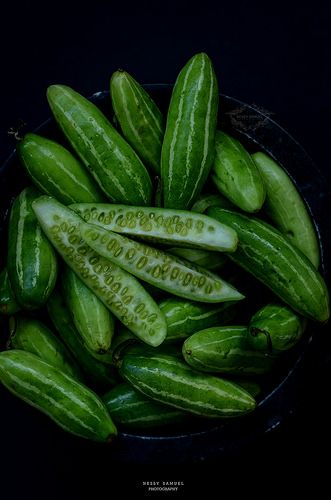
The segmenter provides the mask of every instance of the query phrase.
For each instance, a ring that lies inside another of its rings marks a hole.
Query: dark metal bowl
[[[192,423],[190,427],[175,427],[166,430],[160,429],[151,431],[121,432],[118,439],[107,451],[112,459],[128,463],[187,463],[216,458],[233,452],[278,427],[292,414],[296,412],[298,402],[297,398],[309,358],[322,350],[324,326],[310,324],[300,344],[288,354],[284,355],[282,363],[265,381],[262,394],[255,412],[249,416],[220,423],[201,420]],[[324,277],[329,280],[328,262],[330,253],[329,242],[329,228],[326,223],[325,213],[330,213],[327,206],[327,188],[325,180],[303,148],[264,111],[248,105],[228,96],[220,95],[219,126],[238,138],[251,152],[261,150],[272,156],[290,175],[306,202],[312,216],[319,239],[322,259],[321,268]],[[0,269],[4,264],[6,257],[6,236],[8,212],[13,199],[29,182],[17,159],[15,150],[0,169],[0,234],[1,238]],[[46,418],[24,404],[19,405],[21,421],[27,414],[30,426],[34,426],[34,420],[30,414],[35,415],[35,428],[31,429],[37,439],[40,432],[40,424],[44,426],[43,432],[55,433],[54,424],[46,422]],[[146,88],[161,108],[166,112],[170,97],[172,85],[146,85]],[[37,128],[36,132],[51,138],[64,141],[53,120],[49,119]],[[90,98],[111,118],[112,112],[108,92],[98,92]],[[99,446],[74,438],[60,430],[57,437],[67,446],[90,447]],[[8,412],[15,410],[17,404],[14,398],[1,388],[0,399],[5,398]],[[1,328],[6,332],[6,322],[2,317]],[[3,348],[7,334],[1,334]]]

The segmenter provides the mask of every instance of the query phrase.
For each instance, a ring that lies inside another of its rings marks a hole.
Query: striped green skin
[[[47,96],[50,107],[58,124],[85,166],[89,170],[100,187],[113,202],[134,205],[150,205],[152,194],[152,184],[148,172],[135,152],[94,104],[67,86],[61,85],[51,85],[47,91]]]
[[[12,289],[9,279],[8,274],[7,267],[2,269],[0,276],[0,313],[7,315],[13,314],[20,310],[20,307],[15,298]]]
[[[33,201],[41,195],[35,188],[29,187],[23,190],[15,200],[11,210],[9,224],[8,249],[7,266],[9,279],[16,299],[21,307],[29,310],[36,309],[44,305],[53,289],[57,278],[57,259],[53,248],[39,225],[31,206]]]
[[[223,208],[232,210],[237,208],[229,200],[219,193],[220,194],[204,194],[199,196],[194,204],[191,209],[192,212],[203,213],[210,207],[217,206]]]
[[[119,370],[120,375],[136,389],[152,399],[188,412],[207,417],[213,418],[232,417],[247,414],[255,409],[255,400],[243,389],[229,381],[193,370],[184,362],[170,356],[162,355],[140,355],[128,354],[123,357]]]
[[[91,224],[83,223],[80,227],[82,237],[91,248],[96,252],[135,276],[161,289],[182,297],[203,302],[219,302],[233,300],[239,300],[244,297],[233,287],[220,279],[217,275],[155,248],[150,247],[120,235]]]
[[[253,350],[250,346],[248,340],[248,332],[246,326],[224,326],[220,327],[214,327],[205,329],[195,333],[185,340],[182,351],[185,361],[194,369],[205,372],[218,373],[234,375],[260,375],[270,371],[274,362],[274,358],[265,353]]]
[[[51,320],[63,342],[68,348],[77,361],[79,365],[88,379],[93,385],[107,389],[113,386],[117,381],[117,376],[114,368],[97,360],[87,349],[73,323],[70,311],[68,309],[61,294],[58,290],[54,290],[47,303],[47,309]]]
[[[87,348],[93,353],[103,355],[109,351],[114,331],[114,319],[108,308],[96,296],[81,280],[70,267],[66,266],[62,274],[62,294],[72,315],[73,321],[75,326]]]
[[[48,327],[38,320],[20,316],[10,318],[9,322],[10,328],[10,333],[9,346],[13,349],[20,349],[35,354],[44,361],[57,368],[77,380],[81,380],[81,373],[76,363],[67,349],[58,337],[56,337]]]
[[[157,173],[160,173],[160,164],[161,150],[165,127],[163,115],[155,103],[141,85],[128,73],[122,70],[119,70],[113,73],[110,82],[110,90],[112,103],[115,114],[122,131],[123,136],[136,152],[147,167]]]
[[[239,141],[221,131],[217,131],[216,136],[216,154],[211,177],[218,190],[236,206],[242,210],[248,212],[255,212],[261,209],[265,199],[266,193],[264,182],[259,170],[249,154]]]
[[[103,400],[113,420],[117,425],[121,425],[130,428],[140,429],[158,427],[184,422],[188,415],[184,412],[169,406],[155,402],[136,390],[130,384],[123,383],[118,385],[103,396]]]
[[[268,287],[281,299],[294,310],[304,316],[324,323],[329,317],[329,294],[325,283],[322,277],[316,270],[307,257],[284,236],[270,225],[255,218],[249,217],[214,207],[207,210],[208,214],[225,223],[231,225],[238,233],[240,243],[236,252],[229,255],[234,262],[243,268]]]
[[[186,209],[190,208],[203,187],[213,164],[215,152],[214,147],[218,108],[218,89],[216,77],[209,57],[204,53],[200,53],[193,56],[182,69],[176,81],[172,94],[167,117],[166,128],[161,155],[161,176],[163,187],[163,198],[164,206],[169,208]]]
[[[186,211],[149,207],[148,208],[106,204],[74,204],[69,207],[79,214],[85,221],[109,230],[129,236],[137,236],[148,241],[156,242],[187,247],[200,248],[205,250],[224,251],[228,252],[235,251],[238,243],[237,235],[231,228],[219,223],[207,216]]]
[[[133,276],[103,257],[99,255],[86,244],[81,238],[80,225],[82,219],[75,213],[52,198],[44,195],[34,202],[33,207],[43,229],[52,243],[66,262],[78,276],[118,319],[143,341],[154,346],[159,345],[164,339],[166,335],[166,323],[163,315],[155,302],[142,286]]]
[[[248,339],[250,344],[254,349],[266,352],[281,351],[287,350],[294,346],[300,339],[303,333],[305,326],[304,320],[287,307],[282,305],[270,303],[255,313],[251,320],[248,328],[249,334]]]
[[[210,271],[216,271],[222,269],[225,265],[227,261],[227,257],[225,255],[218,252],[213,252],[200,249],[194,249],[179,247],[171,247],[167,251],[171,254],[186,260],[196,265],[204,268]]]
[[[170,343],[182,341],[195,332],[208,327],[224,324],[233,320],[236,312],[236,306],[232,305],[231,302],[221,304],[218,306],[174,298],[171,297],[164,300],[159,303],[159,307],[165,316],[167,324],[167,334],[165,342]]]
[[[117,431],[103,402],[97,395],[85,386],[55,367],[45,362],[35,355],[21,350],[12,350],[0,353],[0,380],[6,388],[18,397],[41,411],[47,415],[66,431],[87,439],[98,441],[110,441],[117,435]]]
[[[266,197],[264,208],[273,224],[278,229],[290,239],[291,243],[297,247],[306,255],[316,268],[318,268],[320,260],[319,244],[312,220],[304,201],[291,179],[287,174],[272,158],[261,152],[257,152],[251,156],[258,167],[266,185]]]
[[[17,152],[20,159],[31,179],[40,191],[55,197],[62,203],[66,205],[77,202],[102,202],[105,198],[99,188],[83,166],[70,152],[61,145],[53,141],[32,133],[28,133],[17,145]]]

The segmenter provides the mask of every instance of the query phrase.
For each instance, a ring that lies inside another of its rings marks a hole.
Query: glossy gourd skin
[[[10,282],[15,298],[20,306],[24,309],[30,310],[37,309],[44,305],[52,292],[56,282],[58,269],[57,258],[54,250],[48,239],[42,230],[32,208],[32,203],[40,196],[40,192],[33,187],[27,187],[16,198],[11,209],[9,223],[7,269]]]
[[[194,369],[205,372],[235,375],[258,375],[263,374],[271,370],[274,362],[273,358],[262,352],[253,349],[248,341],[248,332],[246,326],[217,326],[198,331],[185,340],[182,351],[185,360]]]
[[[131,147],[115,129],[97,106],[69,87],[62,85],[51,85],[47,91],[47,96],[50,107],[58,124],[85,166],[89,170],[99,186],[113,202],[134,205],[150,205],[152,193],[152,184],[147,170]]]
[[[306,321],[286,306],[278,304],[269,303],[254,314],[250,321],[248,330],[249,332],[248,340],[252,348],[266,352],[274,352],[287,350],[294,346],[301,338],[306,326]]]
[[[165,121],[161,112],[155,103],[143,87],[127,72],[122,70],[119,70],[113,73],[110,82],[110,90],[112,103],[116,118],[119,123],[123,136],[136,152],[141,159],[145,166],[155,173],[160,174],[160,169],[161,151],[165,127]]]
[[[121,425],[126,427],[140,429],[166,426],[185,422],[188,416],[185,412],[172,407],[165,404],[161,404],[145,396],[140,392],[136,390],[128,383],[123,383],[118,385],[103,396],[103,400],[112,418],[117,425]]]
[[[62,293],[64,297],[72,316],[73,321],[85,344],[92,354],[96,354],[103,355],[110,350],[111,343],[114,332],[114,318],[110,311],[82,281],[68,265],[62,272]]]
[[[16,315],[15,317],[11,317],[9,321],[10,337],[7,346],[12,349],[20,349],[36,355],[44,361],[59,369],[70,376],[78,380],[83,379],[80,370],[70,353],[61,341],[45,324],[38,320],[20,315]]]
[[[110,441],[117,435],[117,431],[104,404],[95,393],[82,384],[53,366],[45,362],[34,354],[20,350],[11,350],[0,353],[0,380],[12,393],[46,414],[65,430],[81,437],[98,441]]]
[[[184,340],[196,331],[216,325],[222,325],[227,323],[233,319],[236,313],[236,302],[226,302],[218,304],[207,304],[174,297],[170,297],[161,301],[158,305],[165,316],[167,324],[167,335],[165,341],[167,343],[175,343]]]
[[[73,323],[71,314],[67,307],[62,295],[58,289],[55,289],[51,295],[47,303],[47,310],[50,318],[59,336],[74,357],[81,368],[88,382],[94,387],[105,390],[116,384],[118,377],[115,368],[96,359],[86,347],[79,333]]]
[[[77,202],[102,202],[105,198],[98,186],[83,165],[66,149],[61,145],[51,140],[29,132],[17,145],[17,153],[25,169],[34,183],[41,192],[55,197],[62,203],[66,205]]]
[[[266,200],[263,208],[275,227],[290,239],[291,243],[302,251],[317,269],[319,266],[320,258],[319,245],[315,229],[310,215],[304,201],[296,187],[287,173],[272,158],[261,152],[256,152],[252,157],[260,171],[266,187]]]
[[[216,134],[216,153],[211,177],[214,183],[221,193],[236,207],[246,212],[256,212],[261,209],[265,199],[266,194],[266,190],[262,175],[249,154],[238,140],[223,132],[218,130]]]
[[[212,207],[207,210],[208,214],[229,225],[237,231],[240,243],[235,253],[227,255],[236,263],[254,276],[268,287],[281,299],[295,311],[310,319],[321,322],[327,322],[330,313],[329,304],[329,294],[324,280],[306,256],[289,241],[287,237],[283,236],[280,232],[261,220],[223,209]]]
[[[199,194],[208,176],[214,160],[215,152],[215,137],[218,107],[218,85],[211,61],[206,53],[200,53],[193,56],[186,64],[178,75],[172,94],[167,116],[166,127],[161,156],[161,173],[163,202],[165,208],[189,209]]]
[[[188,412],[211,418],[232,417],[247,414],[255,409],[255,401],[249,393],[234,383],[214,376],[193,370],[184,362],[174,357],[160,354],[129,354],[124,354],[120,364],[119,371],[122,377],[135,388],[150,398]]]

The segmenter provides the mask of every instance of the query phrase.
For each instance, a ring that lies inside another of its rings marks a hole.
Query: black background
[[[23,121],[29,131],[49,116],[45,93],[47,86],[54,83],[68,84],[86,96],[98,90],[107,90],[110,74],[121,66],[143,83],[172,83],[182,66],[195,52],[206,51],[213,60],[221,92],[262,108],[273,114],[272,118],[286,129],[303,145],[330,183],[330,140],[331,106],[330,37],[331,7],[315,2],[297,5],[288,2],[286,6],[240,1],[214,8],[207,5],[196,7],[191,3],[171,9],[139,3],[134,6],[95,2],[85,5],[52,2],[39,5],[33,2],[21,2],[2,7],[1,24],[0,161],[4,160],[14,146],[14,140],[7,133],[12,126],[16,130]],[[266,480],[272,491],[283,477],[289,476],[294,486],[305,483],[312,477],[310,469],[317,465],[316,486],[323,480],[323,454],[331,444],[328,405],[330,398],[330,362],[317,356],[313,364],[298,414],[276,431],[234,457],[222,458],[213,467],[218,473],[212,473],[211,465],[160,467],[119,466],[113,463],[103,448],[85,446],[75,439],[64,441],[61,433],[40,418],[40,435],[29,434],[37,417],[33,411],[22,421],[19,414],[23,404],[6,395],[0,411],[1,435],[1,470],[6,493],[4,498],[68,498],[83,498],[89,486],[93,488],[95,498],[116,498],[128,490],[138,496],[143,493],[139,481],[157,478],[186,480],[185,491],[217,491],[221,497],[233,470],[242,473],[254,469],[246,488],[251,493],[258,491],[261,479]],[[242,485],[241,481],[230,482],[234,492]],[[330,348],[330,340],[324,339],[325,350]]]

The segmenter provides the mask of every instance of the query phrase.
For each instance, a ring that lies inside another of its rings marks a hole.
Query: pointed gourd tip
[[[195,57],[200,60],[204,60],[207,64],[212,64],[211,58],[209,56],[206,52],[202,51],[202,52],[197,53]]]
[[[229,285],[233,294],[233,299],[232,296],[230,300],[242,300],[246,298],[245,295],[244,295],[235,288],[230,285]]]
[[[108,436],[106,440],[107,444],[112,444],[113,442],[117,437],[118,433],[116,428],[114,425],[114,431]]]
[[[69,90],[73,90],[68,86],[63,84],[53,84],[49,86],[48,87],[46,91],[46,96],[48,100],[49,101],[56,97],[58,94],[62,94],[65,89]]]
[[[117,82],[126,78],[127,78],[128,74],[127,73],[124,69],[120,68],[119,68],[111,75],[110,82],[111,86],[115,84]]]
[[[251,395],[248,396],[250,396],[249,405],[248,404],[249,408],[249,411],[254,411],[257,405],[255,398]]]
[[[47,97],[52,97],[52,95],[56,93],[59,87],[59,85],[55,84],[53,84],[49,86],[48,87],[46,91],[46,93]]]

